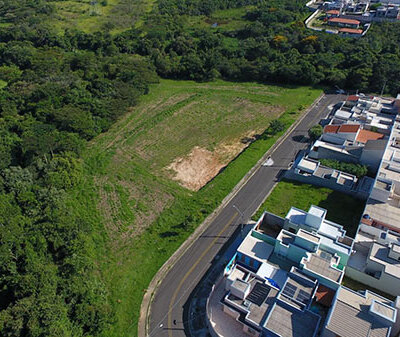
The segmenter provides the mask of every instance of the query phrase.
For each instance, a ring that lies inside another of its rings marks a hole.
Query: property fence
[[[325,187],[343,193],[348,194],[356,198],[363,200],[367,200],[369,196],[369,193],[362,191],[352,189],[344,185],[339,184],[333,180],[326,179],[316,176],[312,175],[306,176],[299,174],[297,174],[293,169],[289,169],[291,170],[286,171],[284,175],[285,179],[297,181],[303,183],[315,185],[321,187]]]

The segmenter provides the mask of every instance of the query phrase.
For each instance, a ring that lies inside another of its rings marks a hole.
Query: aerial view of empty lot
[[[375,226],[389,220],[387,231],[397,227],[398,220],[387,219],[398,207],[396,143],[392,144],[393,132],[397,130],[400,101],[400,6],[391,2],[349,1],[343,9],[341,2],[279,0],[2,0],[0,5],[0,336],[172,337],[207,335],[215,325],[208,313],[214,278],[221,276],[246,229],[266,210],[282,217],[294,206],[339,224],[324,226],[326,236],[319,239],[320,249],[329,255],[312,256],[308,262],[319,268],[322,264],[331,278],[328,281],[315,276],[319,283],[328,287],[336,282],[331,290],[341,289],[342,284],[356,290],[367,289],[388,296],[398,290],[392,278],[391,263],[386,264],[390,273],[365,264],[377,258],[366,252],[389,252],[389,247],[377,250],[378,244],[390,245],[390,257],[400,258],[392,233],[378,233]],[[324,20],[338,29],[338,35],[306,28],[311,9],[324,12]],[[261,289],[251,276],[257,263],[248,254],[250,272],[243,280],[265,296],[271,274],[261,276]],[[302,323],[295,329],[308,334],[308,320],[272,319],[273,334],[287,328],[286,323]],[[266,317],[256,326],[251,322],[225,335],[239,337],[238,332],[267,334]],[[377,243],[350,237],[360,232],[359,219],[362,214],[365,233],[376,236]],[[348,329],[349,335],[338,330],[328,330],[336,335],[353,337],[351,324],[332,328]],[[285,174],[324,188],[282,180]],[[263,247],[273,241],[250,237],[250,243]],[[243,317],[253,302],[245,300],[237,319]],[[295,229],[306,237],[315,237],[302,231],[308,223],[296,224]],[[296,252],[296,268],[309,268]],[[389,328],[397,311],[385,318]],[[337,302],[341,299],[339,290],[331,297]],[[306,300],[303,296],[290,295],[291,300]],[[328,320],[320,319],[319,334]],[[335,124],[360,123],[346,128]],[[308,154],[311,143],[320,138]],[[341,284],[338,274],[346,276]],[[320,294],[332,294],[322,289]]]
[[[199,83],[188,81],[161,80],[159,84],[153,85],[148,94],[107,132],[94,139],[85,154],[85,182],[75,196],[82,202],[81,210],[105,225],[106,244],[99,254],[99,263],[105,279],[113,291],[112,298],[117,299],[116,305],[118,323],[114,325],[115,335],[120,331],[135,331],[142,292],[160,266],[188,235],[218,204],[229,191],[275,141],[279,135],[260,137],[273,119],[279,119],[287,128],[321,92],[309,87],[281,87],[250,83],[234,83],[219,81],[208,83]],[[228,164],[228,168],[219,173]]]

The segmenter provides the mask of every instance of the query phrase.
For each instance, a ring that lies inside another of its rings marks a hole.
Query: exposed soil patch
[[[166,168],[175,171],[174,180],[178,180],[180,184],[188,189],[197,191],[199,189],[213,177],[215,176],[224,165],[219,160],[217,155],[210,151],[196,146],[186,158],[178,158]]]
[[[224,167],[234,158],[255,139],[254,136],[257,132],[252,132],[232,142],[220,144],[213,152],[196,146],[192,150],[188,156],[177,158],[166,168],[173,171],[173,179],[178,181],[183,186],[193,191],[197,191],[218,174],[223,167]]]

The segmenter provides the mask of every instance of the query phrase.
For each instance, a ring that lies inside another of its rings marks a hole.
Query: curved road
[[[324,95],[320,101],[311,109],[303,119],[284,141],[274,149],[271,155],[274,162],[273,166],[260,166],[254,174],[219,213],[204,232],[180,258],[177,262],[169,271],[158,287],[150,308],[150,320],[148,332],[148,336],[167,337],[184,336],[188,333],[184,327],[188,323],[183,321],[183,308],[191,293],[207,271],[218,252],[241,223],[245,223],[257,209],[278,180],[281,172],[287,168],[297,152],[307,146],[304,140],[310,127],[316,124],[330,113],[328,107],[337,103],[346,97],[342,95]],[[243,213],[243,217],[235,210],[234,205]]]

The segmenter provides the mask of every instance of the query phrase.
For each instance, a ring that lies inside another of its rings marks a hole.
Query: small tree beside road
[[[315,141],[322,135],[323,131],[323,129],[321,125],[317,124],[318,125],[315,125],[308,130],[308,135],[311,141]]]

